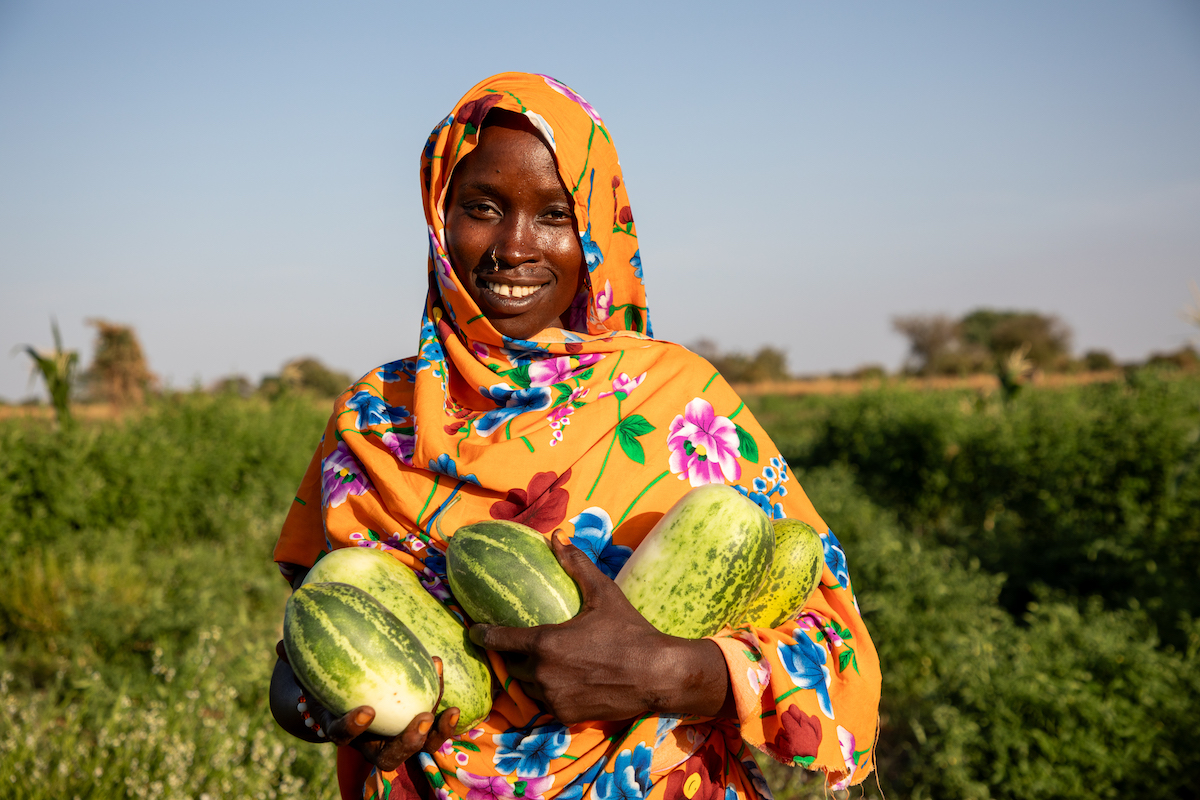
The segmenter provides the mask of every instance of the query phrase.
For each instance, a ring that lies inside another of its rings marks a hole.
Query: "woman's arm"
[[[726,662],[719,646],[707,639],[691,640],[660,633],[636,611],[613,581],[603,574],[585,554],[556,533],[550,542],[561,564],[581,588],[584,603],[578,615],[565,623],[524,629],[478,624],[470,628],[470,638],[483,648],[504,652],[510,675],[521,681],[527,694],[540,700],[555,717],[567,724],[588,720],[621,720],[652,712],[734,718],[734,704]]]

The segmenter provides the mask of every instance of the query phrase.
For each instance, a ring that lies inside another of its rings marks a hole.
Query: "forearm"
[[[719,646],[707,639],[694,640],[675,637],[666,637],[666,645],[658,649],[655,668],[651,672],[647,701],[653,713],[687,714],[732,719],[736,716],[733,691],[725,658]]]

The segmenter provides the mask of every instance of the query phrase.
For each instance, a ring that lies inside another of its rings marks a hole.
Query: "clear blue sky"
[[[846,370],[871,361],[897,368],[906,343],[890,329],[892,315],[1002,307],[1057,313],[1076,331],[1076,350],[1105,347],[1126,360],[1183,345],[1194,332],[1177,316],[1200,273],[1200,3],[1182,0],[967,3],[455,3],[451,14],[432,3],[172,2],[0,0],[0,397],[29,394],[27,358],[8,355],[16,344],[48,345],[50,315],[58,317],[68,344],[90,355],[92,316],[135,325],[154,369],[176,388],[240,371],[254,379],[305,353],[355,374],[415,350],[426,250],[417,180],[418,153],[431,126],[480,78],[507,69],[547,72],[569,83],[597,107],[615,135],[638,224],[655,327],[660,336],[687,343],[706,336],[727,349],[785,348],[795,372]]]

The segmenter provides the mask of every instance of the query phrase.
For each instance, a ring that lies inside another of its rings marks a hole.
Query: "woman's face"
[[[455,166],[446,202],[448,255],[459,281],[498,331],[511,338],[529,339],[548,327],[567,327],[563,318],[580,287],[583,257],[570,197],[559,176],[551,152],[523,117],[513,114],[481,130],[479,145]]]

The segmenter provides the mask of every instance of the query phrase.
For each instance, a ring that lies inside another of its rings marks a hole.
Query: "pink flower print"
[[[547,417],[548,422],[553,431],[552,439],[549,444],[553,446],[562,441],[564,434],[562,428],[570,424],[570,416],[574,413],[575,409],[571,404],[565,404],[554,410]]]
[[[847,771],[846,776],[830,787],[834,791],[839,791],[848,788],[856,767],[856,762],[854,750],[855,746],[855,736],[842,726],[838,724],[837,729],[839,745],[841,750]]]
[[[469,789],[465,800],[511,800],[514,796],[511,786],[503,776],[482,776],[471,773],[460,767],[456,771],[459,781]]]
[[[437,751],[439,755],[447,756],[453,752],[454,739],[446,739]]]
[[[466,753],[458,750],[455,754],[455,761],[461,766],[466,766],[469,762],[469,758]]]
[[[771,673],[770,665],[766,658],[752,664],[747,670],[747,677],[751,690],[756,694],[761,694],[764,688],[770,683]]]
[[[351,495],[362,495],[372,488],[371,483],[361,465],[344,442],[339,442],[335,450],[322,460],[322,497],[324,506],[333,508],[339,506]]]
[[[471,342],[471,348],[477,358],[484,360],[491,356],[487,345],[477,342]]]
[[[580,355],[575,358],[565,356],[544,359],[530,363],[529,368],[530,386],[533,388],[546,387],[569,380],[577,373],[598,362],[603,356],[597,353]]]
[[[550,788],[554,781],[555,777],[553,774],[540,777],[527,777],[522,779],[525,783],[525,787],[520,797],[526,800],[544,800],[544,793]]]
[[[612,381],[613,391],[609,392],[601,392],[598,398],[603,398],[609,396],[617,395],[619,400],[625,400],[633,391],[646,377],[647,373],[645,372],[635,378],[630,378],[627,374],[622,372]]]
[[[676,417],[671,424],[667,443],[670,450],[669,465],[671,472],[679,475],[680,480],[687,478],[693,487],[739,480],[741,475],[739,444],[735,425],[727,418],[715,415],[712,405],[701,398],[696,398],[685,406],[685,413]]]
[[[412,466],[412,459],[415,448],[415,435],[398,433],[394,431],[388,431],[381,436],[381,441],[385,448],[390,452],[402,463],[408,466]]]
[[[614,293],[610,281],[606,279],[604,289],[596,295],[594,306],[597,321],[602,322],[608,319],[611,315]]]
[[[592,120],[598,125],[603,125],[602,119],[591,105],[583,98],[567,86],[551,77],[543,74],[539,74],[550,87],[579,104]]]
[[[440,243],[432,226],[427,226],[430,243],[430,252],[434,265],[439,284],[443,290],[449,290],[458,291],[453,275],[453,270],[450,262]]]

